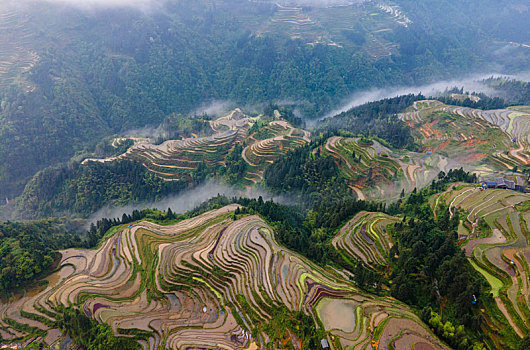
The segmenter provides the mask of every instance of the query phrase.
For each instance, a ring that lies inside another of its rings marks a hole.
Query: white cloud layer
[[[282,0],[277,2],[282,5],[293,6],[305,6],[326,7],[331,6],[352,5],[362,3],[368,0]]]
[[[476,92],[483,92],[490,95],[495,96],[496,94],[495,90],[486,86],[479,81],[491,77],[507,77],[527,81],[530,77],[530,72],[523,72],[516,75],[511,75],[494,73],[475,75],[467,78],[442,81],[426,85],[401,87],[392,87],[358,92],[349,97],[342,106],[330,112],[321,118],[320,120],[332,117],[348,110],[366,103],[383,99],[395,97],[407,94],[416,94],[421,93],[427,97],[440,95],[446,89],[457,87],[463,87],[465,91]]]
[[[103,218],[121,218],[124,213],[131,214],[133,210],[140,210],[148,208],[156,208],[162,210],[166,210],[170,207],[174,213],[183,213],[193,209],[202,203],[220,194],[229,198],[238,197],[256,198],[262,196],[264,200],[273,199],[275,202],[285,204],[294,204],[293,199],[285,195],[275,196],[262,190],[254,188],[250,189],[244,189],[230,186],[213,181],[209,181],[195,188],[183,191],[179,194],[166,197],[156,202],[150,202],[117,207],[111,207],[107,206],[99,210],[90,217],[88,222],[95,222]]]
[[[90,10],[94,9],[117,8],[136,8],[144,11],[148,11],[156,8],[161,4],[163,0],[0,0],[0,10],[3,5],[9,6],[10,5],[30,5],[33,3],[46,3],[76,7],[81,9]]]

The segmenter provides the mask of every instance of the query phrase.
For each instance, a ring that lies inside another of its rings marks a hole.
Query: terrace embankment
[[[387,226],[399,221],[399,219],[382,213],[374,213],[362,212],[358,214],[344,226],[336,237],[332,241],[334,247],[349,256],[353,256],[357,259],[361,260],[366,264],[374,268],[385,268],[389,265],[388,258],[389,251],[392,245],[390,238],[387,232]]]
[[[65,306],[77,307],[94,320],[110,325],[117,336],[133,337],[146,349],[166,348],[171,349],[243,349],[252,346],[262,348],[270,341],[293,341],[289,331],[264,327],[264,323],[272,321],[279,306],[293,313],[299,311],[321,320],[330,343],[365,348],[371,344],[379,344],[380,348],[388,347],[392,343],[427,344],[434,349],[446,349],[406,306],[392,298],[376,297],[357,290],[353,284],[335,272],[320,267],[276,243],[272,228],[257,215],[234,215],[237,205],[230,205],[169,226],[162,226],[146,221],[114,228],[111,235],[95,250],[63,250],[59,271],[49,278],[50,283],[43,291],[0,305],[3,343],[14,345],[27,338],[42,339],[48,344],[60,344],[62,337],[54,327],[54,320]],[[381,229],[389,219],[363,213],[373,221],[366,234],[372,242],[379,242],[377,235],[382,235]],[[283,332],[282,339],[277,339],[277,332]],[[396,333],[399,326],[407,332]]]
[[[363,144],[359,138],[349,138],[334,136],[329,138],[322,148],[322,152],[334,158],[342,174],[348,181],[349,185],[357,194],[360,199],[367,198],[385,199],[398,198],[402,189],[408,192],[417,187],[422,187],[426,185],[441,171],[448,171],[451,163],[444,155],[433,153],[422,153],[406,151],[394,151],[373,139],[370,144]]]
[[[262,180],[264,171],[268,165],[272,163],[277,156],[310,141],[310,133],[304,130],[293,127],[279,116],[279,111],[275,118],[251,117],[245,114],[239,109],[235,109],[227,115],[211,121],[210,126],[213,131],[213,136],[187,138],[180,140],[169,140],[157,145],[151,143],[149,139],[134,139],[134,144],[124,153],[118,156],[101,159],[84,159],[83,164],[91,161],[104,162],[111,162],[121,159],[138,161],[148,169],[162,179],[170,181],[178,180],[192,181],[194,172],[203,166],[211,170],[217,167],[225,165],[227,156],[237,143],[244,143],[241,157],[248,164],[248,169],[244,175],[245,180],[249,183],[255,183]]]
[[[526,165],[530,163],[530,115],[526,106],[512,107],[508,109],[492,110],[483,110],[447,105],[435,100],[425,100],[416,102],[403,113],[398,116],[412,128],[417,140],[427,152],[444,154],[455,161],[476,172],[489,173],[511,169],[516,166]]]
[[[522,336],[530,331],[530,319],[528,311],[530,307],[528,287],[530,259],[530,248],[528,240],[530,228],[530,195],[508,190],[498,189],[489,189],[485,190],[475,185],[461,185],[452,187],[437,198],[436,203],[441,202],[447,205],[452,214],[456,208],[466,214],[463,224],[467,229],[468,234],[460,237],[466,255],[475,269],[485,277],[491,287],[491,293],[494,298],[499,310],[504,316],[508,323],[503,325],[497,325],[501,329],[508,326],[513,328],[518,335]]]

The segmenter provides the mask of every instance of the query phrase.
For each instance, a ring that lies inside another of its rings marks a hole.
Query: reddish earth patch
[[[359,179],[355,182],[355,187],[357,187],[361,189],[367,187],[365,184],[367,179],[364,177],[363,177]]]
[[[446,140],[437,147],[433,149],[433,152],[437,151],[441,151],[442,150],[448,146],[450,142],[450,140]]]
[[[481,140],[475,138],[471,138],[462,143],[463,146],[475,146],[481,144],[486,144],[489,142]]]
[[[437,137],[438,138],[442,136],[442,133],[438,130],[431,127],[438,123],[438,120],[434,120],[434,121],[430,123],[426,123],[421,127],[419,131],[425,136],[425,138]]]

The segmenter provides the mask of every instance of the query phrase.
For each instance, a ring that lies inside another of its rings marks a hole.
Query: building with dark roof
[[[493,181],[485,181],[481,184],[484,189],[488,188],[507,189],[516,191],[524,193],[528,193],[527,187],[523,185],[516,185],[516,183],[515,182],[502,177],[498,177]]]
[[[515,183],[502,177],[499,177],[495,179],[496,184],[496,188],[506,189],[510,189],[514,190],[515,188]]]
[[[494,181],[485,181],[484,184],[486,188],[496,188],[497,183]]]

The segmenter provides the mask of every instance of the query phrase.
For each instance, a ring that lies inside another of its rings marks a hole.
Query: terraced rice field
[[[34,40],[32,31],[26,26],[30,19],[26,16],[14,10],[10,10],[6,6],[0,14],[0,88],[4,88],[10,84],[20,81],[20,75],[33,67],[40,58],[32,46]],[[32,89],[28,82],[24,82],[26,89]]]
[[[399,116],[412,127],[425,149],[433,152],[444,153],[464,164],[475,167],[484,173],[500,170],[511,169],[515,166],[530,164],[530,114],[525,106],[499,110],[482,110],[446,105],[436,100],[427,100],[425,101],[418,101],[404,113]]]
[[[329,154],[334,158],[344,177],[349,180],[349,184],[361,200],[367,197],[383,199],[397,198],[402,190],[410,191],[416,187],[422,187],[426,185],[441,171],[447,171],[451,168],[452,162],[441,154],[425,154],[408,151],[397,153],[382,145],[378,141],[373,141],[373,145],[364,145],[356,138],[346,138],[334,136],[329,138],[322,150],[323,154]],[[372,175],[370,180],[369,174],[371,169]]]
[[[470,233],[468,237],[463,237],[465,240],[464,251],[475,269],[485,277],[491,287],[491,292],[499,309],[505,316],[509,324],[520,337],[530,331],[530,298],[529,285],[530,247],[528,242],[530,229],[530,195],[508,190],[494,189],[483,190],[479,187],[463,185],[451,188],[436,199],[433,203],[444,203],[448,205],[451,213],[457,208],[466,213],[465,223]],[[486,235],[480,231],[479,221],[484,222],[488,228]]]
[[[380,3],[355,0],[329,3],[324,6],[313,6],[300,2],[275,2],[275,10],[271,18],[258,26],[257,34],[268,33],[287,34],[293,39],[298,39],[307,44],[313,46],[318,44],[350,49],[361,50],[374,59],[378,59],[398,53],[398,45],[388,40],[384,34],[404,25],[408,25],[410,21],[397,6],[390,6]]]
[[[332,241],[333,246],[340,251],[345,253],[345,256],[352,256],[366,264],[376,269],[387,268],[388,264],[389,251],[392,245],[391,240],[387,232],[387,226],[399,221],[400,219],[380,213],[374,213],[362,212],[358,214],[344,226],[336,237]]]
[[[277,8],[274,16],[272,19],[272,25],[278,26],[278,29],[284,29],[287,34],[288,32],[292,39],[298,39],[302,38],[311,41],[316,39],[315,32],[318,32],[322,30],[317,23],[310,18],[307,13],[303,12],[301,7],[295,6],[283,6],[279,4],[276,4]]]
[[[257,329],[256,325],[271,318],[271,308],[283,305],[290,310],[298,310],[321,319],[330,343],[341,342],[343,349],[359,349],[386,348],[391,345],[427,343],[429,349],[446,349],[405,305],[391,298],[381,298],[363,294],[338,273],[323,269],[278,244],[270,227],[257,215],[241,216],[234,221],[233,214],[238,205],[230,205],[169,226],[161,226],[145,221],[112,229],[107,239],[97,250],[63,250],[59,270],[48,278],[50,282],[46,289],[11,302],[0,304],[0,323],[5,344],[15,344],[28,333],[21,324],[41,329],[39,338],[50,344],[60,344],[61,334],[53,328],[53,321],[59,312],[59,307],[71,305],[83,311],[87,316],[111,326],[115,335],[135,338],[146,349],[228,349],[263,348],[270,338],[263,328]],[[286,331],[285,342],[291,339]]]
[[[246,179],[255,183],[260,181],[263,177],[263,173],[268,165],[273,163],[274,159],[280,154],[284,154],[290,150],[310,141],[310,132],[292,127],[289,123],[283,120],[273,120],[260,131],[259,135],[267,135],[271,137],[260,137],[255,134],[249,136],[246,141],[249,145],[244,148],[242,153],[243,159],[247,162],[250,167]]]
[[[101,159],[84,159],[83,164],[92,161],[105,162],[114,161],[120,159],[136,160],[140,162],[148,169],[164,180],[189,180],[193,171],[203,164],[210,168],[224,165],[227,154],[236,144],[245,141],[246,146],[242,152],[242,158],[249,164],[249,169],[245,177],[249,182],[257,182],[262,179],[265,168],[274,161],[275,157],[309,141],[310,132],[292,127],[289,123],[279,118],[268,122],[260,134],[267,137],[259,137],[255,134],[249,135],[249,128],[260,118],[251,118],[237,109],[227,115],[210,122],[210,126],[214,132],[213,136],[205,137],[188,138],[181,140],[170,140],[158,145],[154,145],[148,140],[135,139],[135,144],[120,156]]]
[[[376,5],[378,6],[377,7],[386,13],[393,17],[394,20],[399,24],[407,28],[409,24],[413,23],[399,7],[400,6],[394,5],[389,5],[384,3],[380,3]]]

